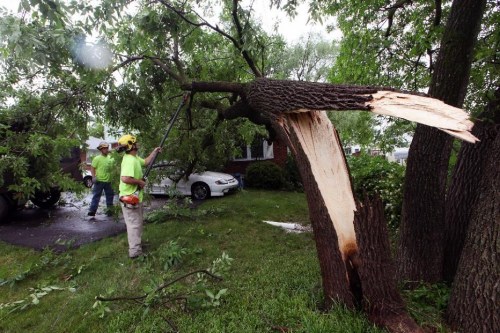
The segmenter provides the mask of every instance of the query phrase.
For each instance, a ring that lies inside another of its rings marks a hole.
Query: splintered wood
[[[472,122],[468,120],[469,116],[461,109],[446,104],[439,100],[427,97],[420,96],[389,91],[379,91],[372,95],[373,99],[365,104],[371,107],[371,112],[378,114],[397,117],[413,121],[430,126],[435,127],[451,135],[469,142],[474,143],[479,140],[469,132],[473,126]]]
[[[293,131],[298,139],[311,167],[311,170],[323,199],[337,235],[339,243],[339,248],[345,261],[348,251],[357,249],[353,220],[356,208],[348,170],[341,145],[332,124],[324,111],[312,111],[287,116],[289,130]]]

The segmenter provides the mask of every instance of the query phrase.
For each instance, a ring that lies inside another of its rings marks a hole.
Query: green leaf
[[[215,299],[215,297],[213,293],[209,290],[205,290],[206,295],[211,299]]]

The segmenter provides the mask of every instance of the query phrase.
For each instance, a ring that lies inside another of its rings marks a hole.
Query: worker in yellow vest
[[[110,145],[106,142],[102,141],[97,148],[101,154],[93,158],[90,171],[91,171],[93,184],[93,195],[89,209],[88,216],[95,216],[103,190],[105,194],[107,207],[106,212],[107,216],[111,216],[113,212],[113,202],[114,192],[111,185],[111,172],[115,161],[109,154]]]

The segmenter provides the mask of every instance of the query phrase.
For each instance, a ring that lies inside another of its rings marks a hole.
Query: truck
[[[58,202],[61,196],[61,189],[55,185],[47,191],[36,191],[32,197],[28,198],[24,198],[13,191],[9,190],[9,185],[13,184],[13,178],[11,174],[7,173],[3,175],[3,183],[0,187],[0,222],[6,221],[7,216],[14,211],[19,210],[24,208],[29,199],[35,205],[41,208],[48,209],[54,207]],[[62,158],[60,161],[61,170],[72,177],[75,181],[80,182],[84,181],[80,168],[80,148],[74,147],[71,151],[70,156]]]

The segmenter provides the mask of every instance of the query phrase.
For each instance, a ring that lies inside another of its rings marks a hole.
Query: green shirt
[[[145,160],[141,158],[130,154],[125,154],[122,161],[120,177],[119,194],[120,197],[132,194],[137,190],[137,185],[133,184],[127,184],[122,181],[121,177],[125,176],[132,177],[136,179],[143,179],[143,173],[142,168],[145,164]],[[143,199],[143,193],[142,189],[139,193],[140,203]]]
[[[99,155],[95,157],[94,157],[92,161],[92,167],[96,169],[95,170],[96,180],[100,182],[110,182],[111,178],[111,173],[114,162],[114,159],[109,156]]]

